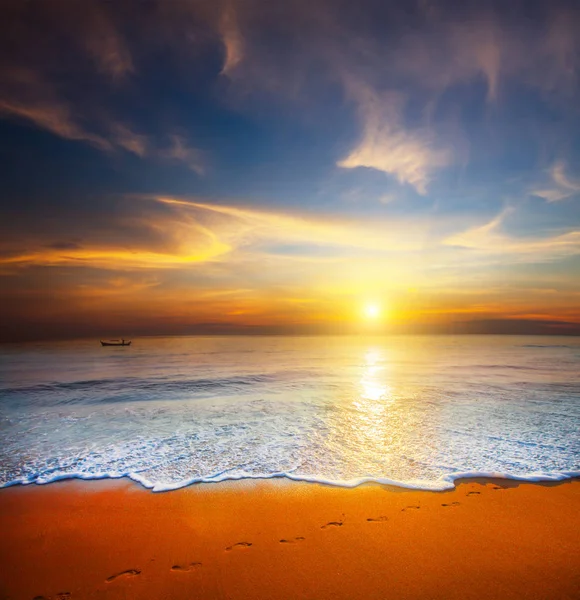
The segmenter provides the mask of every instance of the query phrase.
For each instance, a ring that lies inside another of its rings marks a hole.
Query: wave
[[[492,369],[505,370],[530,371],[534,371],[538,370],[538,367],[527,365],[494,364],[469,364],[467,365],[456,365],[453,369],[459,370],[463,370],[470,371],[474,369],[485,369],[483,370]]]
[[[129,473],[89,473],[83,472],[55,473],[52,477],[39,480],[33,477],[13,480],[0,485],[0,489],[20,485],[38,484],[42,485],[70,479],[89,480],[116,479],[127,478],[134,481],[153,492],[163,492],[172,491],[192,485],[202,483],[219,483],[227,481],[280,479],[319,484],[352,489],[364,484],[373,483],[407,489],[412,489],[426,491],[447,491],[455,488],[457,481],[479,479],[499,479],[533,483],[560,482],[580,477],[580,471],[548,472],[535,472],[524,474],[517,474],[483,471],[465,471],[446,475],[435,481],[419,480],[403,481],[380,477],[363,477],[346,480],[335,480],[323,477],[307,476],[297,476],[290,472],[276,472],[260,475],[243,474],[231,475],[224,471],[213,476],[193,478],[169,484],[161,484],[153,482],[135,472]]]
[[[577,349],[580,347],[576,345],[556,345],[552,344],[552,345],[548,344],[542,345],[544,344],[523,344],[525,345],[521,345],[518,347],[529,348],[550,348],[548,349],[555,348]]]
[[[249,387],[269,382],[276,378],[276,374],[255,374],[244,376],[221,377],[177,380],[165,377],[143,379],[139,378],[115,378],[99,380],[88,380],[68,382],[43,383],[29,386],[0,388],[0,395],[14,394],[19,395],[40,395],[45,394],[54,396],[59,393],[76,392],[91,392],[92,402],[123,402],[128,400],[127,393],[141,393],[162,391],[166,394],[172,392],[191,392],[225,390],[230,388]],[[61,399],[61,403],[91,402],[91,398],[82,397],[73,399]],[[116,397],[109,396],[105,397],[99,395],[105,392],[123,393]],[[148,396],[140,395],[138,400],[147,400]]]

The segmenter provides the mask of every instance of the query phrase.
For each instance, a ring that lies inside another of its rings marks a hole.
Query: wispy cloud
[[[533,189],[531,193],[536,196],[543,198],[548,202],[555,202],[566,199],[580,193],[580,180],[573,179],[566,173],[567,167],[565,161],[559,160],[554,163],[549,172],[551,180],[552,187],[546,186]]]
[[[151,152],[151,143],[147,135],[139,134],[133,131],[126,125],[114,122],[110,125],[111,137],[115,145],[123,149],[140,157],[145,157]]]
[[[81,31],[79,37],[80,42],[85,46],[87,52],[95,62],[99,71],[115,80],[121,79],[134,71],[133,59],[125,40],[116,27],[108,13],[104,9],[105,4],[89,2],[83,2],[82,10],[87,13],[81,21],[85,26]]]
[[[159,150],[158,155],[162,158],[170,161],[182,163],[199,175],[204,175],[206,168],[206,161],[204,153],[197,148],[190,146],[184,136],[173,134],[169,136],[170,142],[170,146]]]
[[[0,27],[0,117],[22,121],[61,138],[88,145],[105,154],[93,173],[114,160],[116,168],[131,167],[104,183],[78,179],[79,197],[73,202],[54,188],[50,203],[39,194],[20,210],[18,196],[7,201],[10,217],[0,221],[0,273],[13,281],[15,304],[35,294],[41,308],[55,278],[63,283],[55,308],[61,312],[73,296],[99,314],[101,298],[111,296],[111,306],[159,312],[177,321],[195,306],[202,318],[285,319],[299,306],[301,318],[324,319],[360,293],[396,298],[398,291],[411,306],[418,297],[416,314],[506,313],[506,307],[526,303],[526,315],[538,314],[551,303],[565,308],[562,289],[577,307],[576,257],[580,256],[580,230],[571,213],[580,190],[574,155],[580,61],[579,15],[562,0],[541,7],[525,22],[519,18],[520,5],[506,10],[477,2],[458,8],[456,2],[417,2],[409,11],[396,1],[357,3],[333,0],[272,2],[219,0],[213,3],[152,1],[144,11],[129,15],[121,3],[83,2],[15,3],[14,22]],[[514,197],[522,167],[536,149],[544,156],[565,156],[570,162],[558,161],[539,177],[533,193],[551,203],[570,200],[555,207],[532,198],[489,219],[488,209],[502,197]],[[124,189],[168,191],[142,198],[94,198],[121,180]],[[172,197],[187,182],[213,199]],[[213,128],[220,133],[208,141],[212,149],[201,149],[193,133]],[[176,169],[160,174],[160,167],[191,169],[190,177],[170,177]],[[138,159],[152,170],[141,178],[134,167]],[[269,157],[257,151],[281,141]],[[526,288],[518,287],[526,276],[539,289]],[[263,200],[266,184],[273,194],[270,203]],[[355,187],[349,199],[343,181]],[[530,232],[540,222],[543,237]],[[541,206],[541,216],[525,212]],[[235,188],[236,200],[223,198]],[[31,158],[41,160],[44,146]],[[224,175],[196,180],[206,173]],[[561,120],[552,118],[564,106]]]
[[[405,220],[405,227],[398,220],[378,223],[366,220],[356,221],[324,215],[291,214],[256,208],[225,205],[164,196],[160,197],[134,197],[133,211],[121,220],[122,229],[113,234],[103,235],[107,228],[106,221],[93,230],[89,227],[80,240],[53,241],[59,232],[39,232],[21,239],[6,239],[4,251],[0,253],[0,264],[16,268],[33,265],[128,269],[157,269],[182,268],[187,265],[219,262],[231,264],[260,262],[263,266],[264,275],[268,277],[268,263],[318,264],[345,260],[351,252],[376,253],[419,251],[423,248],[431,225],[428,221]],[[309,252],[301,251],[305,244]]]
[[[401,227],[401,220],[378,221],[362,218],[355,220],[328,214],[318,215],[268,210],[255,207],[243,207],[203,202],[194,200],[158,196],[157,201],[163,204],[180,207],[204,218],[213,215],[221,216],[223,220],[210,222],[222,231],[233,246],[259,247],[266,243],[275,243],[279,245],[304,243],[314,246],[332,248],[355,248],[388,252],[393,251],[411,251],[423,249],[431,223],[425,219],[404,219],[405,227]],[[299,258],[295,253],[290,253],[292,258]]]
[[[512,237],[502,232],[501,227],[506,216],[514,212],[516,208],[509,206],[502,210],[499,214],[485,224],[471,228],[464,232],[451,236],[444,240],[445,245],[477,251],[490,259],[499,258],[503,263],[534,262],[550,262],[566,257],[580,254],[580,230],[573,229],[563,233],[547,237]]]
[[[122,233],[102,237],[107,223],[102,223],[99,230],[87,230],[81,240],[55,242],[56,232],[48,233],[52,239],[36,234],[37,238],[12,239],[1,254],[0,266],[17,268],[28,265],[67,266],[119,269],[181,269],[188,265],[221,264],[227,269],[249,267],[267,282],[296,277],[299,282],[305,277],[304,265],[311,265],[314,270],[310,275],[316,279],[322,275],[317,271],[324,265],[336,265],[328,273],[344,284],[345,276],[355,288],[383,279],[386,267],[402,281],[421,275],[427,270],[439,279],[451,268],[454,276],[468,265],[483,267],[499,263],[512,264],[553,261],[580,253],[580,231],[572,230],[548,237],[512,237],[501,231],[504,218],[515,210],[508,207],[488,222],[447,237],[433,233],[437,226],[433,216],[422,218],[407,216],[386,219],[341,217],[324,214],[291,213],[254,207],[210,203],[193,198],[158,197],[135,197],[132,212],[122,219]]]
[[[233,2],[229,2],[224,9],[219,22],[219,30],[222,37],[225,53],[224,61],[221,73],[224,75],[230,76],[242,60],[244,53],[244,41],[240,29],[238,25],[236,9]]]
[[[566,167],[565,163],[563,161],[559,161],[553,167],[551,172],[555,183],[561,187],[570,191],[575,192],[580,191],[580,180],[573,180],[567,176],[565,171]]]
[[[58,103],[46,103],[40,100],[29,104],[4,99],[0,99],[0,112],[7,116],[27,121],[58,136],[66,139],[86,142],[102,150],[107,151],[112,149],[112,145],[103,137],[85,130],[73,120],[70,110],[66,105]]]
[[[185,136],[172,133],[168,135],[161,141],[152,136],[137,132],[129,125],[107,116],[100,112],[92,118],[81,118],[82,111],[76,110],[65,101],[57,96],[54,86],[43,80],[38,73],[23,69],[16,69],[5,72],[0,93],[0,117],[22,120],[62,138],[87,143],[101,151],[109,153],[121,150],[143,158],[184,164],[199,175],[204,175],[207,160],[204,153],[190,144]]]
[[[17,268],[34,265],[39,266],[81,267],[113,270],[118,271],[140,269],[165,269],[189,266],[213,260],[233,250],[224,237],[185,211],[170,211],[166,213],[152,212],[150,204],[131,216],[123,216],[121,230],[113,230],[106,235],[106,222],[93,230],[89,224],[81,242],[59,242],[43,243],[29,235],[20,245],[14,239],[0,256],[0,264],[7,267]]]
[[[5,70],[0,79],[0,116],[27,121],[62,138],[86,142],[102,150],[107,151],[112,149],[111,143],[102,136],[88,130],[80,124],[78,119],[69,105],[58,97],[52,85],[43,79],[41,75],[27,68],[11,68]]]
[[[109,126],[111,144],[115,147],[120,148],[141,158],[147,158],[184,165],[191,170],[201,176],[205,174],[207,161],[206,156],[200,149],[191,146],[185,136],[176,134],[165,136],[169,143],[159,142],[151,136],[135,132],[126,125],[120,123],[112,122]]]
[[[435,170],[448,165],[451,160],[451,153],[447,150],[435,147],[432,133],[427,130],[408,130],[402,125],[403,99],[395,94],[380,94],[363,84],[353,83],[348,83],[348,88],[357,101],[360,115],[363,123],[363,136],[358,146],[345,158],[338,162],[338,166],[345,168],[368,167],[395,176],[400,183],[412,185],[420,194],[426,194],[428,185]]]
[[[502,77],[506,72],[506,60],[508,64],[514,49],[505,42],[510,37],[504,34],[499,19],[484,11],[476,11],[476,14],[464,15],[464,19],[458,19],[453,15],[425,20],[422,27],[415,28],[406,35],[396,37],[394,41],[386,44],[378,42],[376,53],[381,55],[393,77],[401,78],[437,98],[446,90],[458,84],[472,83],[478,79],[483,79],[487,85],[486,98],[489,102],[497,101]]]
[[[126,37],[122,32],[123,15],[111,5],[91,0],[82,3],[50,2],[37,11],[26,4],[14,12],[0,36],[0,118],[24,121],[64,139],[86,143],[106,153],[126,152],[145,159],[182,164],[201,175],[206,167],[207,157],[192,145],[186,134],[174,134],[179,128],[168,124],[166,130],[153,133],[118,107],[124,105],[116,100],[129,90],[123,80],[137,71]],[[79,85],[79,73],[84,75]]]
[[[484,95],[489,104],[507,101],[508,95],[523,87],[551,102],[569,101],[580,64],[580,43],[573,33],[580,24],[579,16],[558,6],[546,7],[542,17],[525,25],[514,23],[512,13],[478,5],[459,11],[450,3],[421,3],[425,18],[396,9],[396,3],[384,2],[377,11],[377,20],[382,19],[382,27],[343,7],[338,11],[332,2],[321,2],[305,16],[302,3],[286,2],[283,8],[257,10],[254,3],[244,4],[243,38],[239,20],[231,9],[225,11],[219,28],[227,50],[223,73],[235,72],[241,95],[256,97],[258,91],[277,92],[286,102],[290,98],[305,99],[294,90],[298,83],[310,87],[303,92],[311,97],[329,80],[341,84],[356,108],[361,130],[358,144],[337,163],[342,168],[365,167],[385,172],[424,195],[440,169],[451,165],[460,155],[451,148],[468,146],[468,133],[463,127],[457,101],[453,118],[449,112],[443,122],[441,106],[456,102],[468,85]],[[268,52],[264,51],[262,35],[288,35],[287,21],[295,25],[291,57],[272,44]],[[469,153],[461,150],[462,164],[467,162]],[[243,55],[244,69],[238,68]]]
[[[14,282],[8,297],[19,312],[24,298],[32,311],[52,297],[55,311],[61,310],[66,297],[67,319],[72,314],[100,314],[111,308],[138,320],[153,313],[171,322],[187,323],[193,313],[200,321],[224,322],[229,319],[243,326],[255,323],[310,323],[353,322],[353,313],[367,297],[384,298],[396,320],[414,322],[431,317],[448,321],[454,315],[504,315],[523,311],[548,314],[573,303],[575,291],[547,298],[542,281],[533,279],[538,290],[522,298],[521,285],[511,277],[506,288],[505,270],[498,280],[497,267],[527,262],[537,264],[580,254],[580,230],[544,239],[514,239],[501,232],[502,221],[514,209],[507,209],[484,224],[430,245],[425,243],[431,223],[407,217],[384,219],[342,217],[212,203],[198,199],[161,196],[126,198],[130,211],[112,236],[106,222],[93,232],[89,223],[78,239],[53,236],[40,238],[13,239],[10,251],[0,251],[0,273]],[[31,278],[36,283],[25,295],[18,286]],[[50,276],[50,289],[46,289],[46,278]]]

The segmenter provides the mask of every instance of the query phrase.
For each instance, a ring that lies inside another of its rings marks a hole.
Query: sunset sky
[[[524,2],[358,1],[345,0],[96,2],[8,0],[0,7],[0,340],[185,333],[452,332],[580,333],[580,7],[575,1]],[[369,317],[368,306],[380,307],[380,314]]]

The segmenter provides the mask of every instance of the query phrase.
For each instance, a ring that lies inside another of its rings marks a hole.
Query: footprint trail
[[[120,577],[133,577],[138,575],[142,572],[141,571],[137,569],[131,569],[112,575],[105,580],[108,584],[109,583],[115,580]]]

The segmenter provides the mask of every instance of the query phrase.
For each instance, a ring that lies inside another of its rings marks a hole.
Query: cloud
[[[27,121],[37,127],[65,139],[85,142],[102,151],[112,151],[114,146],[112,142],[104,136],[88,129],[80,123],[78,116],[68,103],[59,97],[54,86],[43,78],[41,74],[27,68],[12,68],[5,71],[1,77],[0,96],[0,116]]]
[[[182,163],[201,175],[205,167],[202,153],[191,145],[185,135],[174,135],[171,125],[165,131],[152,134],[135,125],[132,113],[124,118],[119,113],[125,102],[117,101],[131,92],[121,81],[136,70],[127,41],[120,28],[123,15],[114,5],[90,0],[78,4],[55,0],[36,8],[25,3],[16,7],[0,27],[0,117],[23,121],[67,140],[83,142],[106,153],[127,152],[141,158]],[[137,15],[133,30],[134,37],[142,36],[146,22],[145,13]],[[146,39],[146,48],[153,42]],[[153,6],[151,15],[157,13]]]
[[[190,169],[201,175],[205,173],[206,161],[205,156],[199,149],[192,147],[183,135],[171,134],[166,136],[170,144],[160,142],[151,136],[134,131],[129,125],[109,117],[102,111],[92,119],[82,119],[77,111],[56,95],[54,86],[43,80],[39,74],[25,69],[13,69],[4,73],[0,95],[0,116],[26,121],[59,137],[70,140],[85,142],[101,151],[109,153],[121,150],[135,155],[139,157],[185,164]],[[87,122],[93,126],[91,131],[87,126]]]
[[[435,170],[450,164],[451,152],[435,147],[432,133],[427,130],[406,130],[402,124],[403,101],[401,97],[393,94],[380,94],[363,84],[352,83],[347,85],[357,102],[363,126],[363,135],[359,144],[348,156],[337,163],[339,167],[348,168],[367,167],[395,176],[400,183],[412,185],[420,194],[426,194],[428,185]]]
[[[577,93],[580,69],[580,39],[578,35],[580,28],[580,13],[568,6],[559,6],[555,3],[553,9],[545,18],[544,25],[536,40],[528,38],[526,46],[520,48],[518,68],[521,74],[528,83],[541,89],[548,97],[563,100],[567,103],[577,104]]]
[[[52,0],[39,6],[33,6],[28,3],[9,2],[12,6],[4,7],[0,45],[2,66],[23,67],[41,71],[47,71],[60,76],[70,67],[80,67],[77,77],[82,73],[84,84],[86,75],[93,68],[99,76],[105,76],[110,82],[117,83],[136,70],[127,40],[120,27],[123,21],[123,11],[119,11],[114,3],[104,3],[97,0],[84,0],[80,2],[70,2],[66,0]],[[143,22],[141,14],[131,15],[132,24]]]
[[[491,265],[554,261],[580,253],[580,231],[571,231],[546,238],[512,238],[500,231],[505,216],[515,209],[508,208],[486,223],[447,237],[437,232],[436,216],[360,217],[300,213],[212,203],[193,198],[135,196],[125,200],[126,214],[111,221],[86,218],[84,228],[75,231],[82,244],[65,237],[70,225],[63,223],[60,231],[41,228],[27,236],[6,236],[0,250],[0,266],[4,272],[33,266],[106,269],[114,271],[159,271],[193,269],[208,281],[218,275],[234,287],[251,280],[260,287],[274,285],[303,285],[306,279],[312,293],[345,294],[369,287],[383,289],[433,281],[455,288],[458,276],[465,278],[465,269],[485,269]],[[445,230],[449,228],[449,216],[444,216]]]
[[[569,197],[570,195],[567,191],[563,192],[562,190],[557,189],[543,188],[532,190],[531,194],[545,199],[548,203],[556,202]]]
[[[40,227],[24,236],[11,236],[7,229],[0,249],[0,265],[4,268],[17,269],[34,265],[122,270],[133,269],[179,269],[202,264],[221,264],[230,269],[235,265],[255,265],[258,272],[267,278],[272,276],[273,270],[281,277],[290,271],[281,271],[272,265],[284,263],[289,265],[356,262],[358,256],[366,255],[378,260],[390,253],[422,251],[431,225],[430,221],[394,220],[379,222],[362,219],[358,221],[324,215],[291,214],[248,207],[214,204],[195,200],[161,196],[127,198],[123,204],[125,212],[96,219],[85,215],[82,228],[74,230],[82,243],[65,239],[70,224],[59,220],[49,228]],[[365,271],[361,263],[359,273]],[[70,217],[77,223],[79,217]]]
[[[151,143],[148,137],[142,134],[135,133],[126,125],[119,123],[113,123],[110,125],[111,137],[115,145],[142,158],[148,155],[151,151]]]
[[[526,302],[530,313],[542,307],[566,307],[571,294],[546,297],[543,290],[522,293],[518,271],[509,271],[507,265],[527,262],[536,265],[580,253],[580,232],[571,232],[546,239],[513,239],[500,232],[504,217],[515,209],[508,208],[484,224],[445,239],[428,240],[436,218],[360,216],[281,211],[266,207],[218,204],[199,199],[164,196],[137,196],[124,198],[124,212],[98,220],[87,216],[75,231],[75,239],[66,236],[70,224],[57,219],[25,236],[0,237],[0,267],[8,293],[3,301],[9,314],[18,314],[22,322],[39,312],[39,307],[50,304],[42,314],[66,314],[69,323],[87,322],[86,315],[94,315],[110,326],[117,319],[125,326],[130,318],[150,325],[151,314],[160,322],[175,324],[175,331],[193,319],[203,323],[231,321],[241,327],[257,323],[353,323],[354,312],[367,297],[380,298],[393,308],[394,322],[415,322],[437,316],[448,321],[453,315],[508,314]],[[533,283],[538,289],[546,285],[546,279],[534,277]]]
[[[158,154],[161,158],[176,162],[181,162],[200,176],[204,174],[206,169],[205,162],[204,153],[199,149],[189,146],[187,141],[184,136],[174,134],[170,136],[170,146],[159,151]]]
[[[13,68],[5,70],[0,79],[0,116],[29,121],[37,127],[48,131],[60,137],[67,139],[86,142],[103,151],[111,150],[112,146],[108,140],[98,134],[88,131],[78,123],[69,105],[58,97],[52,86],[42,78],[40,74],[26,68]]]
[[[449,14],[437,18],[433,16],[414,26],[408,34],[396,36],[394,41],[386,45],[379,43],[377,52],[388,65],[391,76],[396,80],[405,81],[416,88],[433,95],[435,101],[448,89],[459,84],[472,83],[482,77],[487,85],[486,98],[490,103],[497,100],[502,76],[506,74],[506,61],[513,53],[514,47],[507,42],[514,37],[503,32],[500,19],[481,9],[475,14],[462,15],[459,19],[457,15]]]
[[[221,73],[227,76],[231,76],[233,72],[243,59],[244,53],[244,41],[238,25],[236,10],[232,1],[226,5],[219,22],[219,29],[224,47],[225,51],[225,55],[224,62]]]
[[[554,163],[549,172],[553,184],[555,184],[555,187],[544,187],[532,190],[531,194],[542,198],[551,203],[566,199],[579,193],[580,191],[580,181],[572,179],[566,174],[567,165],[564,161],[560,160]]]
[[[108,75],[114,79],[120,79],[129,74],[134,72],[133,60],[130,53],[123,40],[107,18],[106,18],[102,12],[96,12],[93,16],[93,28],[89,34],[85,39],[85,44],[88,52],[93,58],[98,67],[99,71]]]
[[[487,99],[492,100],[497,100],[501,63],[501,51],[492,29],[482,31],[483,38],[478,44],[474,44],[475,63],[485,75],[487,81],[488,89]]]
[[[14,118],[25,120],[60,137],[71,140],[86,142],[99,149],[107,151],[111,149],[111,145],[107,140],[100,136],[87,131],[74,122],[67,106],[59,103],[49,104],[40,100],[36,103],[30,104],[21,103],[8,100],[0,99],[0,113]]]
[[[93,236],[84,240],[83,245],[60,243],[40,246],[29,243],[32,248],[0,255],[0,265],[13,268],[36,266],[107,269],[117,271],[147,269],[165,269],[189,266],[213,260],[231,251],[231,247],[225,243],[212,231],[183,214],[162,220],[158,218],[155,223],[141,224],[137,221],[132,226],[132,231],[127,231],[128,243],[109,242],[101,236]],[[148,229],[157,230],[157,235],[163,240],[165,248],[147,242]]]
[[[511,237],[500,231],[504,218],[515,211],[515,207],[508,206],[492,219],[483,225],[474,227],[458,234],[454,234],[443,241],[445,245],[478,252],[491,260],[495,257],[501,261],[514,263],[523,262],[549,262],[580,254],[580,230],[572,230],[548,237],[538,238],[517,238]]]
[[[201,176],[205,174],[206,168],[206,158],[204,153],[197,148],[190,146],[185,136],[171,133],[168,137],[169,144],[161,144],[150,136],[134,132],[128,126],[118,123],[111,123],[110,128],[111,133],[110,138],[113,145],[139,157],[175,163],[180,163]]]
[[[46,247],[55,250],[78,250],[82,248],[82,245],[77,242],[61,241],[57,241],[59,242],[54,242],[46,245]]]
[[[466,107],[479,100],[473,91],[484,95],[489,106],[485,108],[486,130],[495,128],[499,101],[505,105],[522,92],[554,105],[575,101],[580,63],[580,37],[573,35],[580,25],[576,11],[568,11],[562,1],[541,7],[535,17],[522,21],[520,10],[506,11],[476,2],[458,8],[454,2],[438,2],[407,11],[400,10],[395,2],[369,3],[362,12],[347,3],[319,1],[305,10],[303,3],[288,1],[271,9],[272,4],[256,9],[256,3],[244,3],[243,20],[234,11],[225,11],[220,31],[227,49],[223,72],[235,75],[235,90],[242,99],[253,98],[247,110],[260,110],[259,93],[276,93],[281,103],[291,101],[310,108],[319,101],[318,111],[328,103],[328,84],[341,86],[357,108],[361,131],[357,145],[341,156],[337,166],[344,168],[366,167],[384,172],[425,195],[437,172],[460,157],[465,166],[470,157],[468,137],[473,131]],[[493,137],[481,134],[474,146],[481,147],[482,143],[495,144]],[[540,144],[547,140],[542,130]]]
[[[123,78],[134,71],[133,60],[124,40],[115,27],[112,21],[101,5],[83,2],[83,10],[89,12],[88,23],[86,19],[84,35],[79,36],[84,43],[87,51],[97,65],[98,70],[116,80]]]
[[[169,145],[162,145],[150,136],[133,131],[128,125],[114,121],[101,123],[102,134],[89,131],[78,124],[73,118],[71,109],[59,100],[47,95],[44,99],[40,97],[27,103],[21,100],[13,101],[0,98],[0,116],[3,114],[9,117],[27,121],[39,128],[65,139],[84,142],[104,152],[125,151],[142,158],[148,158],[183,164],[199,175],[203,175],[206,170],[204,152],[189,145],[184,136],[172,134],[168,136]]]
[[[232,247],[243,247],[260,251],[274,243],[276,246],[306,244],[311,247],[311,252],[303,256],[291,251],[287,255],[293,260],[318,260],[314,247],[328,248],[332,257],[332,251],[342,248],[367,250],[381,252],[421,250],[424,246],[428,231],[432,224],[428,219],[403,219],[406,225],[402,226],[401,220],[378,221],[362,217],[357,220],[342,218],[328,214],[319,215],[279,212],[252,207],[240,207],[160,196],[156,200],[165,205],[181,207],[205,220],[218,229]],[[283,255],[276,254],[275,259],[281,258]]]
[[[567,190],[574,192],[580,191],[580,181],[576,181],[572,180],[566,175],[565,170],[566,166],[563,161],[558,161],[553,167],[551,173],[555,183],[561,187]]]

